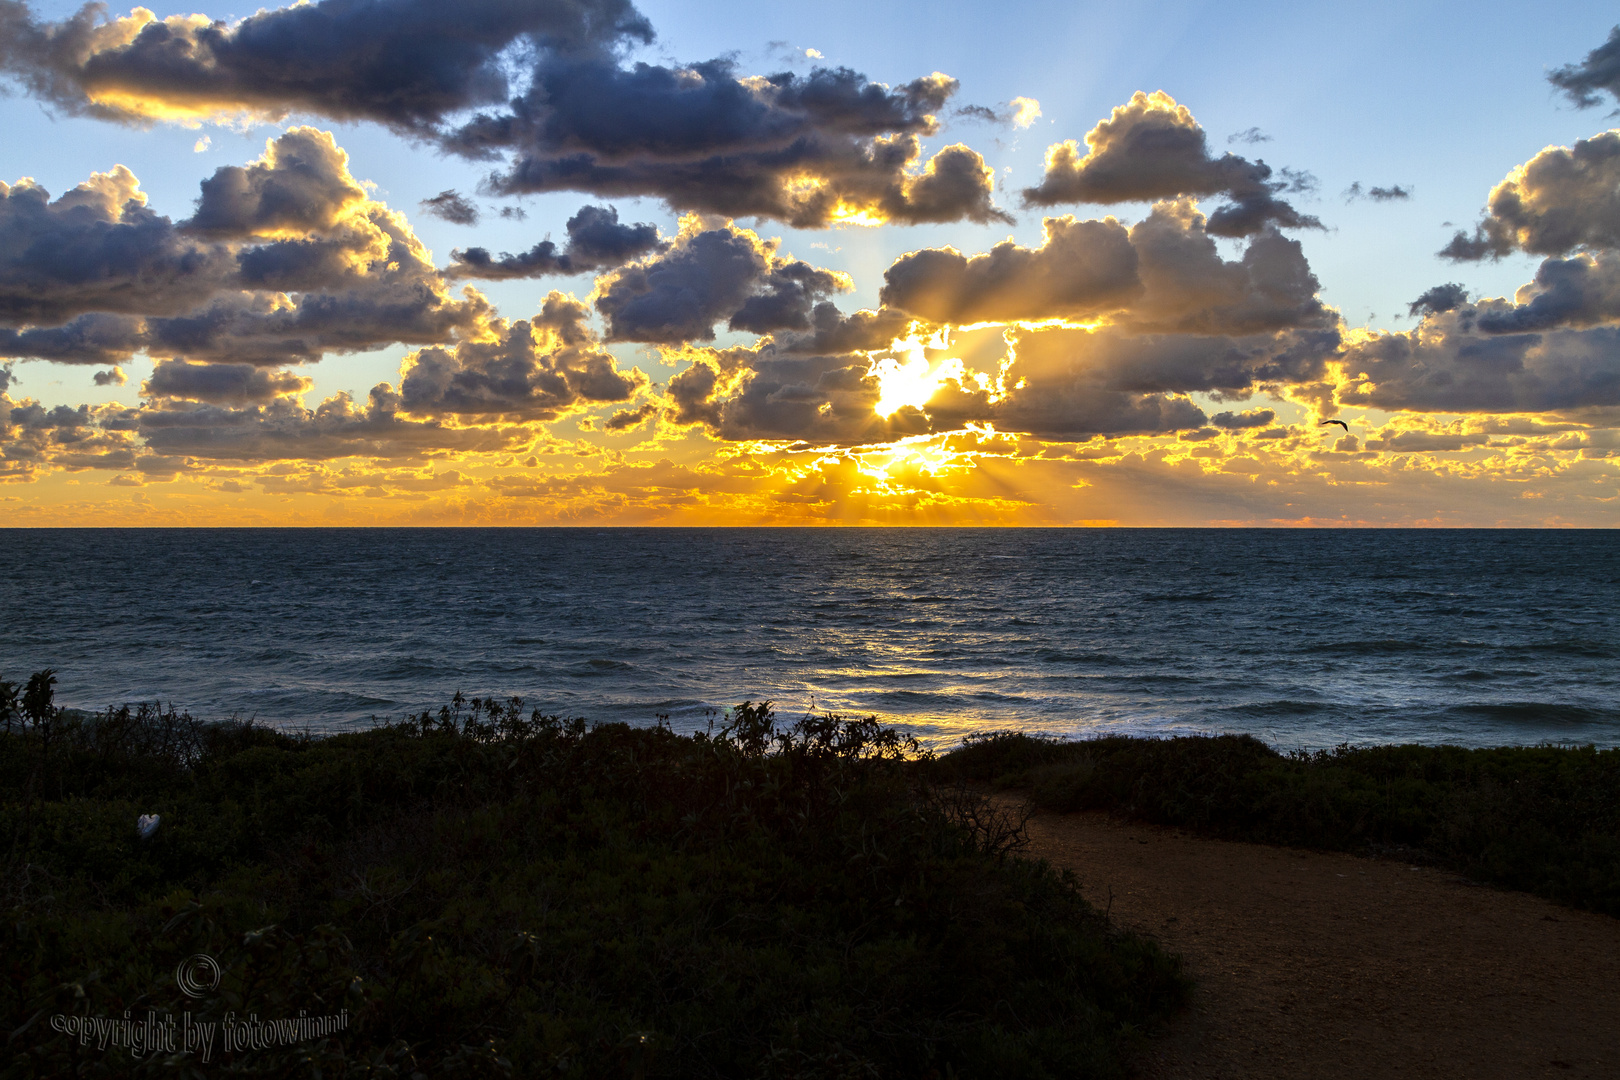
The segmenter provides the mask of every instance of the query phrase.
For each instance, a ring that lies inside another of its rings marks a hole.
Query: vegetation
[[[0,683],[0,995],[9,1026],[0,1071],[15,1077],[181,1075],[684,1077],[1066,1077],[1118,1075],[1130,1040],[1185,1001],[1178,963],[1146,939],[1116,930],[1082,900],[1073,879],[1018,856],[1021,827],[965,788],[939,784],[913,743],[874,722],[823,715],[780,726],[766,703],[739,705],[719,731],[692,736],[523,713],[521,703],[459,698],[439,712],[349,735],[300,737],[245,723],[206,723],[154,706],[77,718],[54,705],[48,671],[21,687]],[[151,1015],[194,1024],[344,1016],[345,1029],[242,1052],[143,1053],[73,1033],[84,1019]],[[199,952],[215,959],[222,977],[192,999],[177,985],[176,965]],[[159,824],[143,838],[136,821],[153,813]]]
[[[1154,739],[1113,737],[1066,743],[1017,733],[1000,733],[977,738],[939,760],[936,769],[950,777],[1024,789],[1037,807],[1059,811],[1096,809],[1230,839],[1375,854],[1394,854],[1455,869],[1479,880],[1536,893],[1567,904],[1620,916],[1620,751],[1550,746],[1469,750],[1450,746],[1373,746],[1282,754],[1249,735]]]

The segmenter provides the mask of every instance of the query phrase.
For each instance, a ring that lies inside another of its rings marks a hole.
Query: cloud
[[[223,166],[202,183],[196,213],[181,226],[184,231],[211,238],[275,237],[331,230],[349,209],[367,201],[366,192],[348,172],[348,155],[336,145],[332,133],[298,126],[267,142],[263,157],[247,166]]]
[[[779,241],[769,241],[729,223],[717,228],[705,228],[701,220],[692,216],[683,219],[680,233],[668,250],[599,278],[595,305],[608,321],[610,340],[673,343],[713,340],[715,324],[724,319],[731,329],[763,334],[781,330],[809,330],[813,305],[831,294],[853,287],[847,276],[776,255]]]
[[[313,387],[313,380],[285,371],[270,371],[245,364],[194,364],[181,361],[165,361],[155,366],[153,375],[141,385],[142,397],[167,398],[236,405],[270,402],[276,398],[301,395]]]
[[[1486,258],[1500,258],[1516,250],[1541,255],[1564,255],[1578,248],[1620,248],[1620,129],[1577,141],[1573,147],[1549,147],[1513,171],[1490,192],[1486,215],[1471,236],[1459,230],[1439,255],[1457,261],[1475,261]]]
[[[901,257],[885,271],[881,302],[938,323],[966,324],[979,322],[1063,318],[1081,320],[1123,308],[1143,292],[1137,272],[1137,256],[1126,229],[1116,221],[1076,221],[1072,216],[1044,220],[1042,246],[1032,250],[1006,240],[984,254],[966,257],[951,248],[922,250]]]
[[[480,214],[477,206],[453,189],[447,189],[432,197],[420,201],[419,205],[423,212],[453,224],[466,225],[471,226],[477,224]]]
[[[493,341],[464,342],[452,348],[429,348],[410,355],[405,361],[399,396],[400,408],[414,415],[550,420],[585,405],[627,401],[648,383],[641,371],[621,372],[588,328],[586,306],[573,298],[553,290],[534,318],[499,326]]]
[[[605,431],[618,432],[634,429],[659,414],[660,409],[656,404],[646,403],[633,410],[616,410],[603,425]]]
[[[1581,108],[1588,108],[1600,103],[1599,91],[1604,91],[1620,100],[1620,25],[1611,29],[1607,40],[1588,54],[1582,63],[1567,65],[1547,75],[1550,82],[1565,93],[1572,103]]]
[[[1502,317],[1497,325],[1505,329],[1512,321],[1512,308],[1503,304],[1483,306],[1471,305],[1427,316],[1417,329],[1406,333],[1380,334],[1348,345],[1339,361],[1345,376],[1336,399],[1346,405],[1426,412],[1535,412],[1579,410],[1620,404],[1620,374],[1612,359],[1620,350],[1620,327],[1600,326],[1582,330],[1561,329],[1543,333],[1490,333],[1479,325],[1493,309]]]
[[[1272,141],[1272,137],[1266,134],[1260,129],[1254,126],[1228,136],[1227,141],[1228,145],[1240,143],[1251,145]]]
[[[329,133],[297,127],[268,142],[263,157],[245,167],[223,166],[202,182],[196,215],[178,224],[149,210],[134,175],[121,166],[99,174],[54,201],[32,181],[0,187],[0,354],[104,366],[126,361],[138,351],[198,360],[273,366],[318,359],[328,351],[362,351],[397,341],[416,344],[445,342],[462,333],[475,334],[492,313],[487,300],[471,289],[453,297],[404,217],[367,197]]]
[[[357,406],[347,393],[336,394],[310,411],[287,397],[278,397],[266,404],[234,408],[218,404],[161,400],[137,413],[138,432],[147,447],[160,454],[211,460],[259,461],[322,460],[354,456],[405,460],[441,451],[490,452],[508,449],[529,439],[525,429],[496,427],[454,428],[434,419],[418,422],[399,417],[400,397],[385,383],[372,389],[364,406]]]
[[[93,377],[94,384],[98,386],[125,385],[128,381],[126,373],[117,365],[108,370],[96,372]]]
[[[842,354],[887,349],[898,339],[909,336],[912,319],[902,311],[886,308],[875,310],[860,310],[846,316],[831,301],[821,301],[811,309],[808,329],[800,331],[778,331],[773,334],[773,346],[778,353],[802,355],[813,354]]]
[[[1399,185],[1384,187],[1375,186],[1364,188],[1360,181],[1355,181],[1342,193],[1346,203],[1352,203],[1366,197],[1376,202],[1386,202],[1407,200],[1411,198],[1411,191]]]
[[[582,206],[566,224],[568,243],[561,249],[549,239],[542,240],[528,251],[517,255],[503,253],[497,260],[484,247],[453,251],[448,276],[461,278],[506,279],[536,277],[552,274],[569,275],[595,271],[618,266],[659,249],[662,245],[657,227],[650,223],[620,224],[616,207]]]
[[[871,224],[1011,220],[992,202],[993,174],[978,153],[960,144],[947,146],[923,162],[920,137],[937,131],[936,116],[956,89],[956,81],[938,72],[889,89],[845,68],[816,68],[804,76],[786,72],[766,77],[740,77],[732,60],[719,59],[677,68],[638,63],[627,70],[603,58],[543,57],[534,71],[532,88],[505,114],[481,114],[444,138],[446,148],[474,158],[512,154],[510,165],[489,177],[490,190],[501,195],[577,189],[608,197],[650,196],[676,207],[737,217],[757,216],[811,229],[845,221]]]
[[[376,0],[363,4],[330,0],[259,12],[232,25],[195,14],[160,19],[142,7],[126,17],[107,19],[102,5],[88,4],[63,22],[39,22],[21,0],[0,1],[0,69],[35,95],[64,111],[128,123],[165,119],[218,119],[236,116],[278,120],[296,110],[342,120],[373,120],[413,134],[429,131],[449,114],[507,99],[511,94],[503,55],[514,43],[554,53],[593,53],[622,42],[651,42],[651,25],[625,0],[541,0],[533,3],[475,0],[446,4],[431,0]]]
[[[1496,301],[1477,305],[1474,323],[1480,331],[1493,334],[1516,333],[1563,328],[1582,328],[1620,321],[1620,252],[1608,251],[1594,255],[1582,254],[1566,259],[1547,259],[1539,266],[1533,282],[1519,289],[1511,306]]]
[[[182,236],[169,219],[150,211],[135,175],[121,165],[97,174],[52,202],[46,190],[27,178],[11,186],[0,181],[0,323],[57,324],[84,312],[146,313],[182,311],[207,297],[230,270],[230,255],[224,248]]]
[[[1023,190],[1024,203],[1035,207],[1077,202],[1108,203],[1155,200],[1183,196],[1224,196],[1230,202],[1209,216],[1208,231],[1221,236],[1249,236],[1269,224],[1284,228],[1322,228],[1321,223],[1275,197],[1286,190],[1302,190],[1311,184],[1303,174],[1284,173],[1282,180],[1272,180],[1273,170],[1262,161],[1252,162],[1229,153],[1213,159],[1209,152],[1205,132],[1186,108],[1161,91],[1150,95],[1140,91],[1087,134],[1085,154],[1073,139],[1048,147],[1042,184]]]
[[[1207,229],[1205,218],[1188,199],[1156,205],[1148,217],[1128,230],[1114,219],[1080,221],[1068,216],[1044,220],[1042,245],[1030,250],[1007,240],[986,253],[966,258],[952,249],[926,249],[900,257],[885,273],[882,303],[935,322],[961,325],[985,322],[1107,319],[1140,330],[1198,333],[1242,333],[1298,327],[1332,327],[1338,319],[1317,297],[1319,286],[1298,243],[1268,229],[1253,238],[1239,261],[1224,261]]]
[[[1024,129],[1030,127],[1042,114],[1040,105],[1037,99],[1019,96],[1012,99],[1009,103],[1011,110],[1011,123],[1014,128]]]
[[[345,121],[370,119],[474,159],[508,159],[488,183],[499,194],[577,189],[603,197],[650,195],[682,210],[776,218],[804,228],[845,221],[906,223],[1011,220],[992,203],[993,177],[978,154],[962,145],[947,147],[924,162],[919,139],[936,131],[938,116],[957,82],[937,72],[891,88],[846,68],[814,67],[809,73],[742,76],[731,58],[677,66],[619,63],[622,46],[653,41],[651,26],[626,0],[476,0],[448,5],[432,0],[323,1],[262,12],[230,26],[196,14],[159,20],[143,8],[124,18],[101,20],[95,5],[60,23],[38,22],[21,0],[0,0],[0,69],[54,107],[122,122],[275,119],[300,111]]]
[[[1228,411],[1217,413],[1208,420],[1214,427],[1234,431],[1238,431],[1269,426],[1276,420],[1276,413],[1270,409],[1259,409],[1240,412]]]
[[[1408,312],[1413,317],[1426,314],[1437,314],[1452,310],[1467,302],[1468,296],[1467,290],[1459,283],[1447,283],[1429,288],[1409,305]]]

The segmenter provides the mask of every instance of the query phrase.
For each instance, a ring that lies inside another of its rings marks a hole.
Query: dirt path
[[[1110,907],[1118,923],[1146,930],[1183,955],[1198,986],[1193,1008],[1147,1050],[1137,1066],[1146,1078],[1447,1078],[1620,1077],[1620,920],[1563,908],[1532,896],[1470,885],[1451,873],[1393,862],[1211,840],[1088,814],[1038,815],[1029,822],[1033,853],[1076,872],[1090,901]]]

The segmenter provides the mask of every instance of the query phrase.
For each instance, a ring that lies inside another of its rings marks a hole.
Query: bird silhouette
[[[1337,419],[1327,419],[1319,422],[1319,426],[1328,425],[1340,425],[1348,434],[1349,430],[1347,422]]]

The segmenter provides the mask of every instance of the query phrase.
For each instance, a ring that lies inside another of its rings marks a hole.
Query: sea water
[[[291,529],[285,530],[0,530],[0,678],[19,680],[46,666],[58,672],[58,702],[86,709],[157,699],[207,718],[234,716],[319,731],[359,726],[444,704],[452,694],[516,696],[546,712],[647,725],[664,716],[678,730],[702,729],[740,702],[770,700],[788,718],[811,710],[877,716],[944,746],[970,731],[1017,729],[1071,737],[1102,733],[1248,732],[1283,747],[1407,741],[1478,746],[1556,741],[1620,745],[1620,533],[1601,531],[983,530],[817,529]]]

